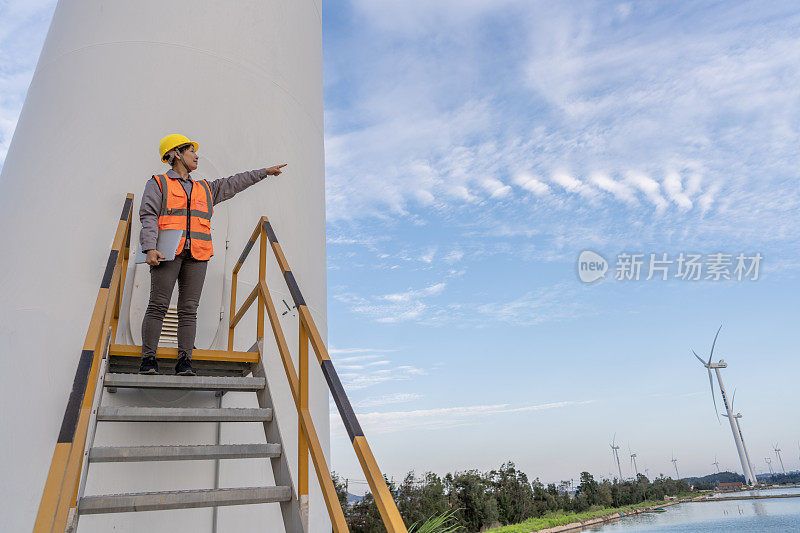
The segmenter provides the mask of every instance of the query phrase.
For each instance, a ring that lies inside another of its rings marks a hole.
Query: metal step
[[[234,361],[220,361],[196,359],[193,357],[192,362],[192,366],[200,376],[246,376],[251,373],[250,363]],[[130,356],[119,356],[109,355],[109,373],[132,374],[137,374],[140,366],[141,360]],[[158,362],[161,375],[174,375],[175,359],[169,359],[159,358]]]
[[[168,461],[189,460],[262,458],[280,457],[281,452],[281,445],[277,443],[216,445],[162,446],[106,447],[95,447],[90,450],[89,461],[93,463],[110,462]]]
[[[134,422],[266,422],[272,420],[272,409],[268,408],[182,408],[106,406],[100,407],[97,417],[97,421]]]
[[[182,376],[170,375],[147,375],[110,373],[105,376],[104,386],[108,387],[127,388],[212,390],[235,391],[257,391],[265,388],[265,378],[249,377]]]
[[[258,351],[252,352],[247,352],[220,350],[214,350],[194,349],[192,353],[192,364],[197,361],[236,362],[254,363],[258,362],[260,357]],[[109,355],[130,358],[136,362],[141,358],[142,350],[141,346],[112,344],[109,349]],[[176,360],[178,355],[178,351],[176,347],[158,347],[156,355],[159,360],[164,359],[169,359]]]
[[[88,496],[81,498],[78,507],[79,515],[178,509],[279,502],[289,501],[291,497],[291,489],[287,486],[275,486],[273,487],[259,487],[193,490],[161,492],[153,492]]]

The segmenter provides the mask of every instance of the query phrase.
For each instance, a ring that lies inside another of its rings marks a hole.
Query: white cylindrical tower
[[[217,207],[212,223],[215,248],[201,302],[197,348],[225,348],[231,271],[260,215],[268,215],[321,332],[326,332],[321,0],[243,0],[233,3],[198,0],[120,2],[61,0],[57,7],[0,178],[0,246],[6,258],[0,273],[0,346],[2,350],[0,444],[4,462],[0,499],[2,522],[10,532],[31,529],[125,193],[135,193],[133,254],[138,250],[138,206],[146,179],[167,169],[158,159],[157,142],[165,134],[182,133],[199,142],[200,167],[195,174],[211,179],[283,162],[289,163],[282,176],[265,180]],[[214,464],[199,462],[91,466],[86,494],[213,487]],[[214,531],[211,508],[82,517],[80,531]],[[212,443],[217,427],[211,424],[150,427],[122,423],[99,425],[97,444],[171,444]],[[117,343],[139,344],[142,306],[149,288],[149,272],[130,263]],[[216,531],[278,531],[280,512],[267,505],[220,508]],[[270,377],[290,467],[296,469],[296,415],[284,376],[274,372]],[[223,463],[219,478],[222,487],[262,484],[272,475],[267,460],[246,460],[238,465]],[[136,396],[121,393],[104,396],[104,402],[169,406],[215,404],[216,398],[167,392]],[[323,447],[329,449],[327,384],[315,364],[311,367],[310,406]],[[312,470],[310,522],[312,531],[330,530],[327,513]],[[236,349],[246,349],[255,341],[254,310],[237,328]],[[264,432],[227,423],[222,430],[222,442],[262,437]],[[292,302],[279,271],[271,266],[267,278],[276,303]],[[257,257],[252,257],[239,274],[239,295],[246,295],[256,279]],[[289,312],[283,317],[286,336],[297,344],[296,316]],[[255,401],[227,394],[223,406],[250,405]],[[274,354],[274,342],[267,327],[266,349]]]
[[[726,411],[726,416],[729,421],[745,479],[747,484],[752,486],[758,483],[752,470],[744,448],[743,441],[741,437],[741,433],[738,429],[738,425],[729,402],[727,396],[721,376],[720,367],[716,366],[714,367]],[[724,363],[722,360],[720,364]]]

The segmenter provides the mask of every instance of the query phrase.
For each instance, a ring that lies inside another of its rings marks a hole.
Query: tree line
[[[800,483],[800,471],[793,471],[795,472],[767,474],[757,474],[758,481],[761,483],[772,484],[796,484]]]
[[[470,470],[441,476],[429,472],[418,478],[413,471],[408,473],[400,484],[386,481],[406,525],[419,524],[433,516],[454,510],[454,517],[466,532],[477,532],[484,528],[520,523],[529,518],[540,517],[549,512],[580,512],[607,507],[617,507],[639,503],[649,500],[663,500],[666,495],[672,496],[691,491],[687,481],[667,478],[662,475],[651,481],[640,473],[635,480],[596,481],[589,472],[581,472],[580,482],[573,497],[566,490],[566,486],[552,483],[546,485],[537,479],[530,481],[525,473],[517,469],[513,462],[507,462],[498,469],[485,472]],[[354,533],[369,533],[385,531],[372,495],[368,493],[358,502],[348,505],[344,480],[334,473],[334,482],[350,530]]]

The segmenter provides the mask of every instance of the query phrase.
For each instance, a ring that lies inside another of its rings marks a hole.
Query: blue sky
[[[739,470],[729,429],[714,417],[705,371],[689,352],[707,353],[716,329],[724,323],[716,352],[731,365],[722,375],[744,417],[741,424],[756,471],[763,471],[773,443],[780,442],[787,468],[800,469],[800,411],[791,391],[797,386],[798,259],[797,255],[800,52],[800,8],[789,2],[542,2],[501,0],[353,0],[324,2],[325,113],[328,231],[329,340],[334,359],[382,468],[397,479],[407,471],[489,469],[511,459],[531,476],[547,481],[575,478],[582,469],[604,477],[611,472],[611,438],[638,453],[639,470],[670,473],[673,452],[683,475],[710,473],[715,453],[724,469]],[[53,1],[0,2],[0,161],[4,156],[52,13]],[[613,280],[618,254],[736,254],[763,255],[757,281]],[[341,425],[333,423],[332,467],[353,480],[363,478]],[[605,257],[612,268],[604,281],[584,285],[577,277],[576,257],[587,248]]]

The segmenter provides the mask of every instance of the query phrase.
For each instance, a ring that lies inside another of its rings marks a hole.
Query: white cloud
[[[404,381],[413,377],[426,374],[426,370],[404,364],[397,364],[385,356],[386,353],[398,352],[398,349],[354,348],[332,348],[328,351],[331,355],[333,363],[344,386],[349,390],[357,390],[392,381]]]
[[[719,183],[713,183],[698,199],[698,204],[702,212],[705,213],[711,208],[721,187]]]
[[[332,347],[328,350],[330,355],[355,354],[362,354],[366,353],[370,354],[377,353],[382,353],[391,352],[396,350],[387,349],[365,348],[349,348],[345,349],[335,348]],[[367,357],[373,357],[372,355]]]
[[[487,327],[493,324],[504,323],[523,325],[533,325],[545,322],[569,319],[593,313],[592,309],[578,298],[576,285],[561,283],[529,291],[509,300],[483,301],[479,302],[452,300],[436,303],[423,300],[428,297],[441,294],[446,286],[443,282],[421,289],[410,290],[405,292],[368,298],[346,293],[334,296],[337,300],[348,305],[351,312],[367,316],[378,322],[387,323],[412,322],[429,325],[451,324],[457,327]],[[514,250],[515,256],[519,256],[519,250]]]
[[[425,253],[420,256],[420,261],[428,264],[432,263],[437,251],[437,247],[429,247]]]
[[[667,203],[660,191],[660,186],[658,182],[643,173],[635,171],[630,171],[626,173],[625,179],[628,183],[643,192],[645,196],[656,208],[657,212],[663,212],[667,207]]]
[[[380,295],[372,297],[365,297],[349,292],[339,292],[333,296],[338,301],[347,305],[352,312],[365,315],[378,322],[387,323],[394,323],[412,321],[421,321],[428,318],[429,305],[427,299],[440,295],[446,287],[446,283],[441,282],[419,289],[411,289],[403,292]]]
[[[393,394],[385,395],[378,397],[367,398],[354,402],[353,406],[356,411],[360,410],[389,405],[409,402],[423,398],[423,395],[418,393],[395,393]]]
[[[480,321],[486,322],[488,320],[519,325],[533,325],[556,320],[571,319],[591,312],[590,308],[577,297],[576,290],[574,286],[563,283],[527,292],[521,296],[507,301],[495,301],[477,305],[474,310]]]
[[[592,3],[549,4],[468,2],[464,16],[449,17],[452,1],[424,3],[425,22],[404,24],[404,15],[388,15],[407,8],[394,1],[380,4],[359,0],[355,8],[365,26],[330,45],[328,63],[341,82],[326,86],[328,221],[334,229],[386,221],[385,231],[394,231],[393,221],[439,224],[474,222],[473,240],[491,235],[492,240],[460,248],[472,259],[500,253],[550,260],[571,254],[576,246],[600,246],[608,242],[645,243],[681,241],[700,250],[723,239],[750,248],[791,238],[793,214],[800,208],[800,191],[794,185],[800,162],[796,139],[800,137],[800,109],[795,105],[800,47],[792,25],[799,15],[775,4],[757,9],[742,4],[732,10],[696,4],[672,18],[636,3],[610,7]],[[437,307],[423,298],[386,319],[426,322],[437,316]],[[470,28],[487,32],[500,16],[509,29],[490,42],[463,38]],[[360,304],[366,315],[387,316],[375,296]],[[339,61],[335,45],[359,50],[347,65]],[[381,268],[408,269],[408,264],[387,261]],[[701,26],[696,20],[714,20],[712,26]],[[407,252],[416,260],[424,250]],[[436,258],[447,258],[441,246]]]
[[[487,177],[479,181],[480,186],[489,193],[491,198],[502,198],[508,196],[511,190],[510,186],[506,185],[501,181],[497,179]]]
[[[668,197],[676,204],[683,209],[691,209],[693,205],[692,201],[684,191],[680,174],[674,171],[670,171],[666,175],[663,181],[663,187]]]
[[[460,27],[478,22],[488,13],[501,10],[520,1],[518,0],[439,0],[435,1],[425,0],[353,0],[352,4],[356,12],[367,20],[369,24],[382,31],[414,37],[427,33],[439,33],[444,28]]]
[[[570,193],[579,194],[589,199],[593,199],[597,196],[596,191],[592,187],[562,170],[558,170],[551,175],[551,180],[562,187],[565,190]]]
[[[349,292],[340,292],[333,297],[337,300],[347,305],[352,312],[367,316],[378,322],[387,323],[393,323],[420,320],[428,306],[422,300],[425,296],[425,289],[407,291],[403,293],[397,293],[368,298]]]
[[[529,173],[523,172],[515,176],[513,180],[514,184],[515,184],[537,196],[541,196],[546,194],[550,191],[550,187],[545,183],[534,177]]]
[[[403,431],[426,429],[446,429],[467,424],[478,424],[483,417],[500,415],[526,413],[592,404],[595,400],[579,401],[571,400],[532,405],[514,406],[507,404],[479,405],[414,410],[406,411],[358,413],[358,417],[361,424],[369,434],[388,433]],[[331,417],[338,431],[342,431],[338,417]]]
[[[382,296],[382,299],[392,302],[405,303],[425,297],[438,295],[442,293],[446,285],[445,283],[438,283],[421,289],[411,290],[400,293],[389,294]]]
[[[359,365],[347,369],[347,365],[343,365],[342,371],[338,374],[344,386],[347,390],[357,390],[395,381],[406,381],[411,379],[415,376],[424,375],[426,372],[422,369],[407,365],[403,365],[386,368],[371,368]]]
[[[452,250],[444,257],[444,261],[448,264],[453,264],[458,262],[462,260],[464,256],[464,252],[459,248],[457,248]]]
[[[634,192],[627,184],[613,180],[604,173],[600,172],[593,172],[589,179],[591,183],[600,189],[610,193],[617,199],[630,204],[638,204]]]

